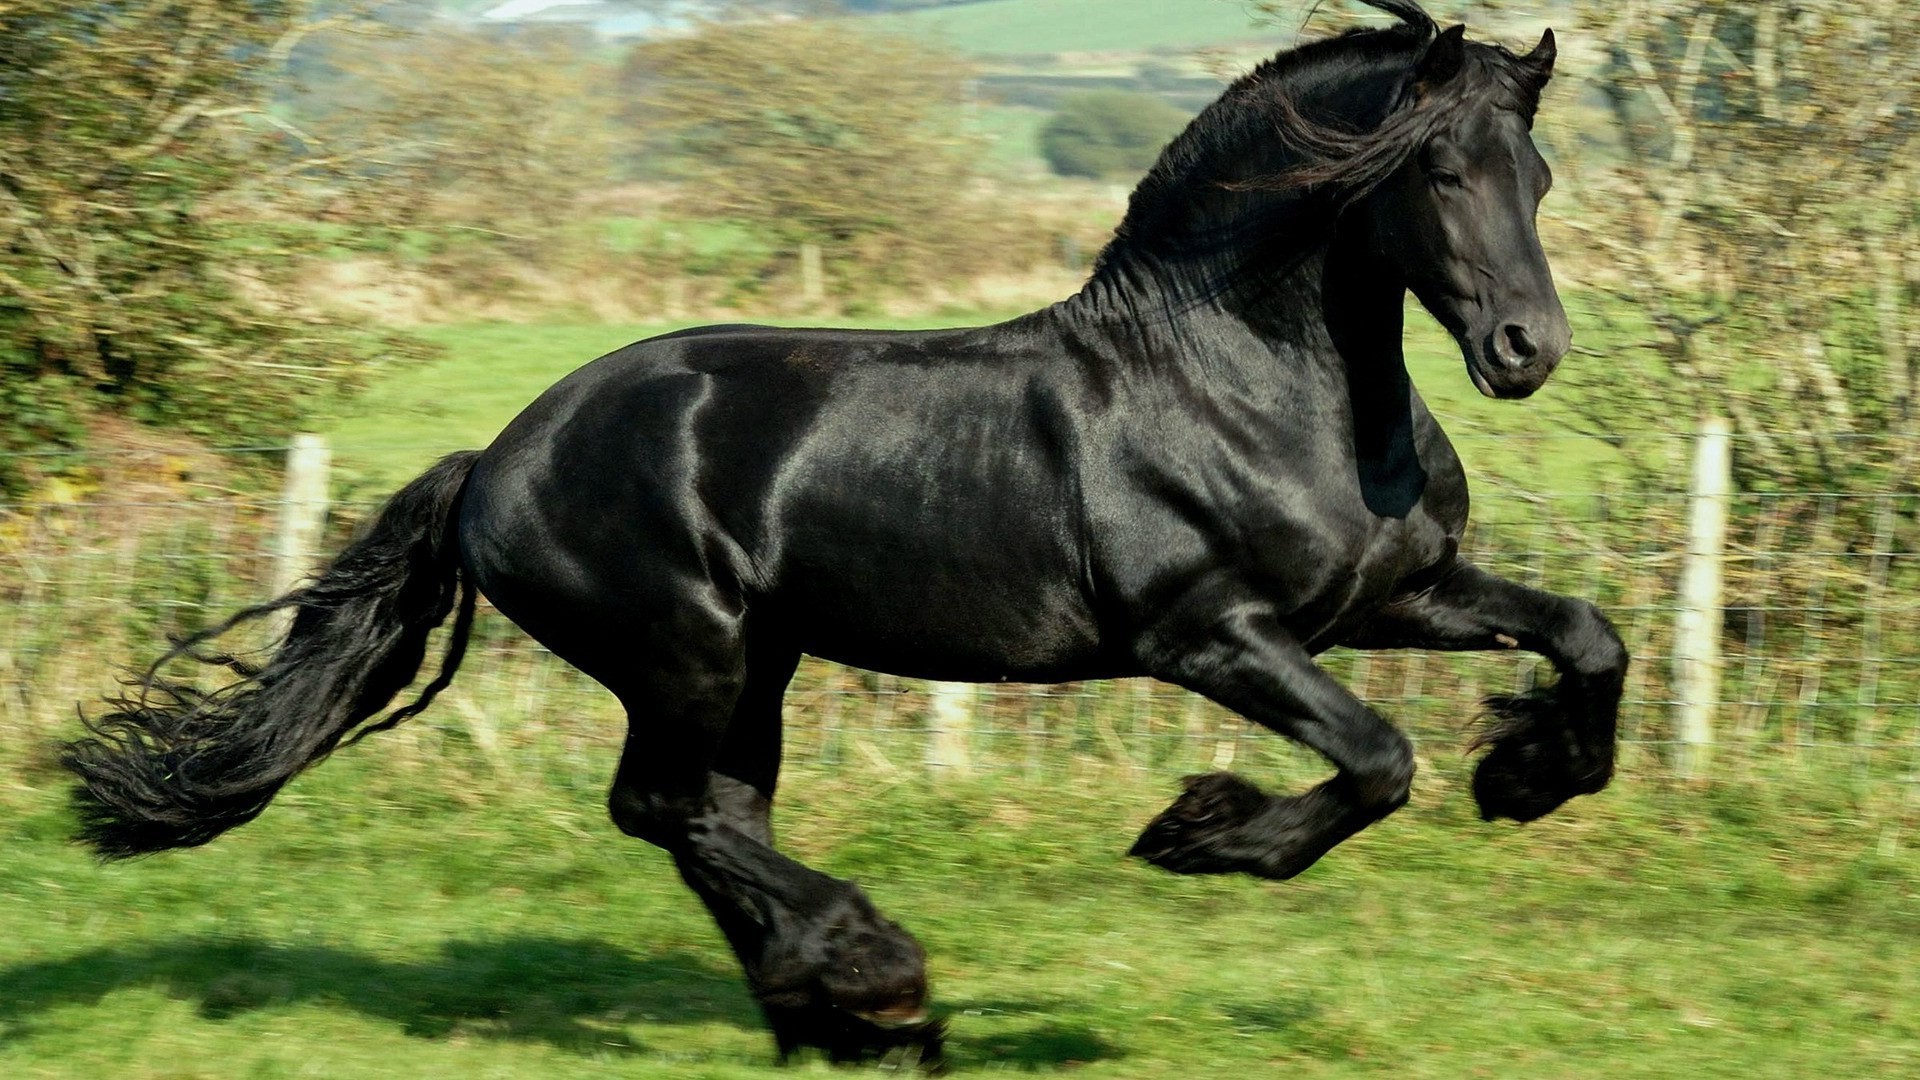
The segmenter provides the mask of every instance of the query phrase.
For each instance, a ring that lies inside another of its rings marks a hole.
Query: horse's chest
[[[1406,518],[1376,519],[1354,558],[1348,574],[1355,587],[1354,601],[1359,602],[1370,600],[1383,601],[1394,592],[1401,580],[1447,557],[1453,548],[1446,530],[1426,514],[1425,507],[1416,507]]]
[[[1362,512],[1322,512],[1303,528],[1299,520],[1274,531],[1271,541],[1256,548],[1254,572],[1267,582],[1268,591],[1290,614],[1291,629],[1303,641],[1337,640],[1342,632],[1395,595],[1404,579],[1447,559],[1458,546],[1446,528],[1418,504],[1403,516],[1382,517]]]

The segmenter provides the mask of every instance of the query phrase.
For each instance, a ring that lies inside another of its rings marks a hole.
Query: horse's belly
[[[1109,673],[1114,665],[1104,656],[1095,620],[1068,571],[1060,575],[1017,574],[1003,566],[988,568],[952,559],[925,556],[874,560],[856,573],[801,572],[773,598],[804,652],[845,664],[904,676],[965,681],[1062,681]]]

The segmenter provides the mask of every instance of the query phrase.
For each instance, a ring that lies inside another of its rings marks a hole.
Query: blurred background
[[[262,822],[205,851],[102,870],[73,850],[53,746],[129,664],[298,580],[439,453],[479,446],[554,379],[617,345],[717,319],[881,327],[974,325],[1042,306],[1076,290],[1160,147],[1234,78],[1283,47],[1385,18],[1357,4],[1275,0],[715,0],[0,0],[0,841],[0,1069],[18,1076],[759,1076],[771,1057],[720,941],[661,855],[618,836],[598,807],[623,731],[612,700],[491,614],[457,683],[431,712],[297,782]],[[1472,556],[1506,575],[1601,603],[1633,651],[1619,782],[1527,830],[1480,826],[1465,791],[1476,702],[1547,675],[1531,658],[1331,653],[1326,664],[1415,735],[1422,768],[1413,805],[1289,885],[1170,878],[1118,858],[1184,772],[1231,767],[1276,790],[1314,783],[1324,766],[1208,703],[1149,681],[1038,687],[932,685],[810,662],[788,695],[787,847],[868,890],[927,943],[961,1067],[1142,1077],[1282,1066],[1310,1075],[1493,1076],[1920,1075],[1920,858],[1920,434],[1920,18],[1893,0],[1444,2],[1429,11],[1522,52],[1551,24],[1561,51],[1534,133],[1557,178],[1540,223],[1577,342],[1553,383],[1525,404],[1480,399],[1449,340],[1423,313],[1410,318],[1409,367],[1464,458],[1476,492]]]

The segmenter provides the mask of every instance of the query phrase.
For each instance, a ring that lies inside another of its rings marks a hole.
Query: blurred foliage
[[[329,171],[331,194],[325,216],[360,226],[366,238],[412,232],[434,238],[428,252],[455,261],[466,253],[485,262],[539,260],[554,255],[556,239],[575,217],[582,194],[604,186],[613,176],[612,105],[604,72],[590,60],[592,41],[556,28],[538,28],[503,36],[441,23],[402,35],[366,33],[351,25],[313,40],[289,105]],[[498,245],[462,245],[448,238],[457,233],[479,234],[504,242]]]
[[[405,343],[304,309],[288,288],[295,252],[275,226],[285,180],[299,162],[267,107],[268,83],[308,28],[301,5],[281,0],[130,0],[120,3],[12,0],[0,5],[0,452],[44,452],[82,446],[93,413],[110,413],[180,429],[219,444],[283,436],[325,396],[356,384],[384,357],[407,351]],[[28,483],[26,458],[0,455],[0,492],[16,492]]]
[[[1033,242],[1006,206],[990,207],[977,189],[980,148],[967,133],[964,110],[971,70],[957,58],[910,40],[868,32],[846,19],[710,25],[695,35],[644,43],[629,54],[621,76],[633,125],[645,135],[644,155],[662,174],[682,182],[681,205],[687,212],[746,223],[788,257],[806,242],[821,245],[833,284],[842,291],[863,284],[899,285],[954,280],[989,265],[1004,265]]]
[[[1662,361],[1606,403],[1609,422],[1672,423],[1675,400],[1691,401],[1699,411],[1731,413],[1744,440],[1740,462],[1745,486],[1755,490],[1913,490],[1916,337],[1920,332],[1920,25],[1896,0],[1814,0],[1806,2],[1691,0],[1659,5],[1578,4],[1582,32],[1599,45],[1601,61],[1575,73],[1605,106],[1607,140],[1567,141],[1559,168],[1579,233],[1615,271],[1603,284],[1653,326],[1649,344]]]
[[[1187,124],[1188,115],[1156,95],[1118,90],[1097,90],[1066,95],[1040,133],[1042,153],[1053,171],[1059,175],[1100,179],[1136,179],[1152,166],[1163,146]]]
[[[1920,24],[1895,0],[1806,0],[1794,3],[1711,0],[1617,6],[1593,1],[1575,6],[1594,61],[1563,68],[1607,122],[1604,130],[1557,141],[1564,222],[1582,243],[1588,282],[1613,298],[1597,314],[1638,328],[1639,346],[1618,357],[1602,391],[1582,395],[1595,430],[1689,429],[1699,416],[1729,415],[1737,433],[1733,465],[1742,499],[1731,539],[1738,561],[1729,581],[1728,637],[1773,636],[1792,624],[1806,628],[1808,657],[1840,647],[1876,657],[1891,639],[1911,633],[1911,606],[1898,600],[1920,584],[1919,441],[1914,414],[1920,330]],[[1866,665],[1855,686],[1869,707],[1886,692],[1878,665]],[[1645,487],[1669,482],[1677,462],[1638,460]],[[1868,707],[1849,736],[1871,740],[1891,717]],[[1799,673],[1800,692],[1817,692],[1819,674]],[[1767,627],[1765,609],[1802,610]]]

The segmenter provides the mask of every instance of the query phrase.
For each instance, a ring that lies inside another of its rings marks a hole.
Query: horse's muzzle
[[[1470,377],[1485,396],[1504,399],[1518,399],[1530,396],[1546,382],[1570,347],[1572,337],[1564,316],[1557,318],[1523,319],[1504,322],[1471,343],[1462,342]]]

